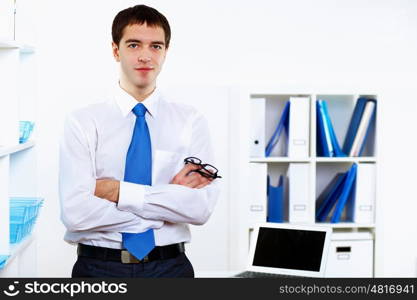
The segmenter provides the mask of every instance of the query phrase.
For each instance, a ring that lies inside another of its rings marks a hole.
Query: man
[[[207,124],[204,118],[192,108],[181,104],[168,102],[156,87],[156,79],[162,68],[170,42],[170,26],[165,17],[153,8],[143,5],[138,5],[119,12],[112,24],[113,52],[115,60],[120,63],[120,81],[106,101],[88,106],[70,114],[65,123],[64,134],[60,147],[60,184],[61,218],[67,229],[65,241],[77,244],[78,258],[72,270],[72,277],[194,277],[193,267],[184,253],[184,243],[190,242],[190,232],[188,224],[200,225],[205,223],[213,211],[219,192],[216,176],[199,162],[183,164],[186,157],[197,157],[203,162],[211,162],[213,157]]]

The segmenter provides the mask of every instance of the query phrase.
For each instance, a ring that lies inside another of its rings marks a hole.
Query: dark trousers
[[[89,277],[101,277],[114,278],[118,277],[123,278],[140,278],[173,277],[194,278],[194,271],[192,266],[185,253],[181,253],[177,257],[169,259],[159,260],[144,263],[132,264],[124,264],[120,262],[108,261],[92,258],[79,256],[72,270],[72,278]]]

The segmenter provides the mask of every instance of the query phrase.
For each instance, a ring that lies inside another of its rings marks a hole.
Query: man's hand
[[[174,177],[170,183],[173,184],[177,184],[189,187],[191,188],[195,188],[199,189],[204,187],[211,183],[213,179],[205,177],[196,172],[191,171],[198,170],[202,167],[189,163],[191,164],[186,164],[180,172],[174,176]]]
[[[106,179],[98,179],[100,180],[96,180],[96,187],[94,195],[100,198],[103,198],[112,202],[118,203],[119,197],[120,182],[116,180]]]

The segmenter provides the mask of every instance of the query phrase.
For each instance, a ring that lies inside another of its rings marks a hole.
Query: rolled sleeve
[[[134,213],[140,215],[143,210],[145,194],[145,187],[144,185],[121,181],[120,186],[118,206],[119,209],[125,211],[129,211]]]

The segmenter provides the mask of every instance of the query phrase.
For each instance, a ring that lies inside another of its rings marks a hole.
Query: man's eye
[[[152,45],[153,48],[159,50],[163,49],[162,48],[162,46],[160,45]]]
[[[134,48],[132,49],[137,48],[138,45],[136,44],[129,44],[128,47],[130,48]]]

